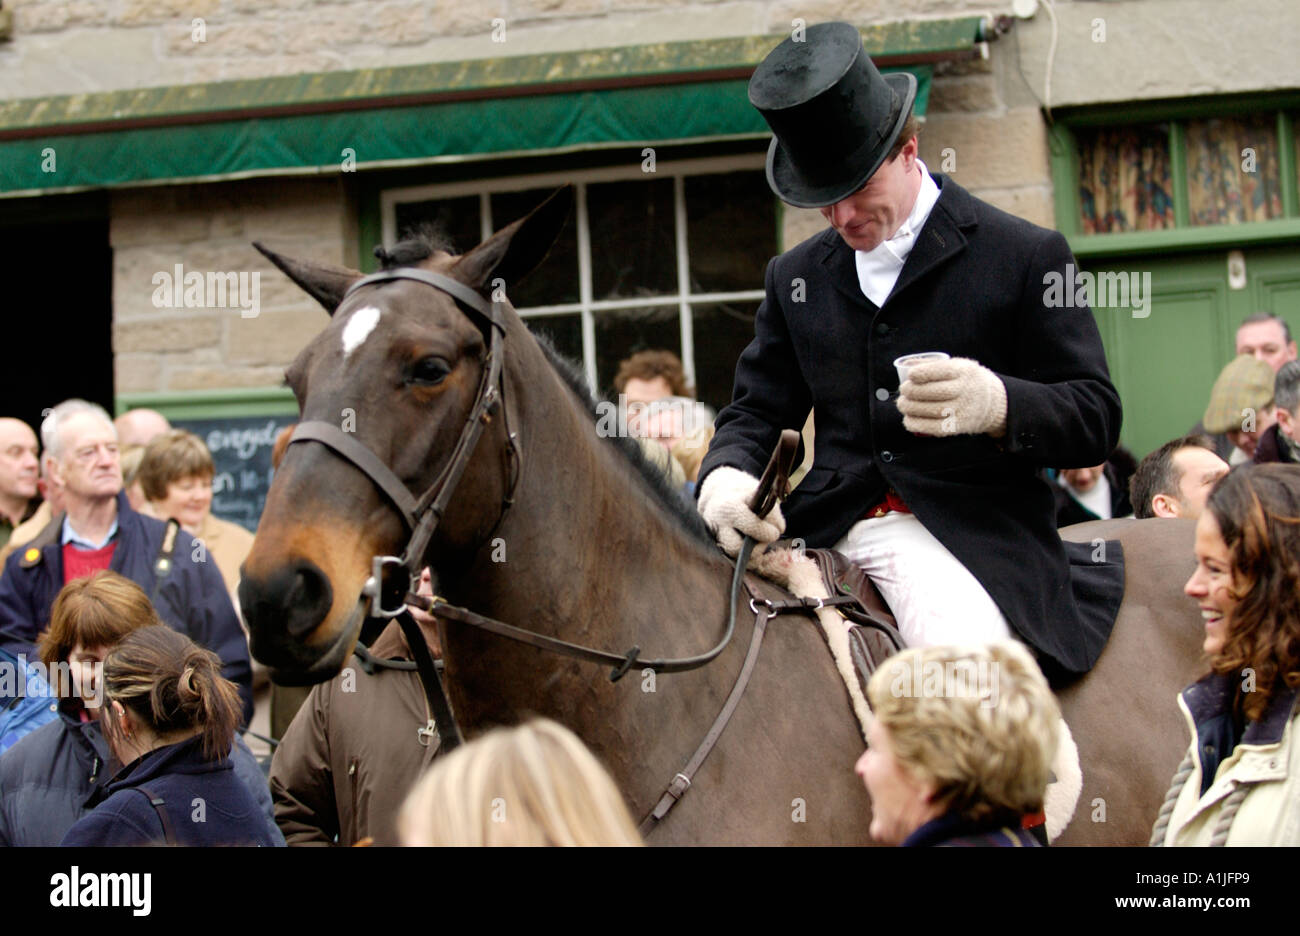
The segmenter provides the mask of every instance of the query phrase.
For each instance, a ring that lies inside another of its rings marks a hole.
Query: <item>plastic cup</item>
[[[948,353],[935,351],[910,354],[896,358],[893,362],[897,372],[900,385],[908,379],[911,368],[926,362],[951,359]]]

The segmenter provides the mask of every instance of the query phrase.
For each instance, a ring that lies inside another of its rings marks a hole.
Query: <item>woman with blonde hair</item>
[[[570,731],[552,720],[538,719],[518,727],[494,729],[435,763],[409,793],[399,816],[399,831],[405,845],[474,846],[601,846],[642,844],[625,804],[612,779],[586,746]]]
[[[1023,818],[1041,812],[1059,739],[1059,709],[1045,679],[1028,650],[1019,642],[967,647],[936,646],[911,648],[891,658],[872,675],[867,694],[874,716],[868,732],[869,747],[856,764],[856,772],[863,778],[872,800],[871,836],[882,843],[909,846],[1038,846],[1038,840],[1021,826]]]
[[[1181,693],[1178,702],[1192,736],[1187,754],[1177,771],[1153,829],[1151,845],[1300,845],[1300,657],[1300,466],[1275,463],[1237,468],[1216,483],[1197,522],[1195,548],[1197,566],[1184,591],[1200,606],[1205,628],[1204,648],[1211,672]]]
[[[115,758],[126,766],[92,797],[92,811],[74,824],[61,844],[68,846],[192,845],[283,845],[283,840],[235,773],[229,755],[241,713],[237,688],[222,676],[220,658],[165,625],[140,628],[123,638],[103,661],[101,723]]]

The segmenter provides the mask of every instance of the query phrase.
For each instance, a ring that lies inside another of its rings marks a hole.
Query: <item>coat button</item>
[[[875,393],[877,399],[883,402],[888,400],[890,395],[888,390],[879,387]]]
[[[892,461],[894,457],[893,453],[887,450],[882,452],[880,456],[882,460],[887,463]]]
[[[887,335],[890,331],[890,329],[888,325],[882,322],[877,324],[875,328],[876,333],[881,336]]]

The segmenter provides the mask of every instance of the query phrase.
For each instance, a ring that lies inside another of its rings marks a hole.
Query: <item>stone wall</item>
[[[643,43],[696,40],[786,31],[795,16],[812,23],[833,18],[863,23],[1005,11],[1010,0],[610,0],[4,0],[14,17],[13,40],[0,43],[0,72],[5,75],[6,95],[24,97],[204,82],[218,80],[598,48]],[[202,19],[204,41],[195,41],[195,19]]]
[[[1300,71],[1295,64],[1296,39],[1300,34],[1300,5],[1293,0],[1111,0],[1105,3],[1093,0],[1056,1],[1057,49],[1053,62],[1049,96],[1045,77],[1052,33],[1051,21],[1041,13],[1022,27],[1015,45],[1024,71],[1023,83],[1053,107],[1087,104],[1296,88],[1300,81]]]
[[[22,97],[453,60],[782,32],[798,17],[810,23],[835,18],[866,25],[895,20],[1007,12],[1008,0],[436,0],[4,0],[14,19],[13,39],[0,43],[0,68],[9,95]],[[1300,17],[1294,0],[1254,0],[1249,17],[1216,0],[1057,0],[1050,88],[1047,67],[1054,23],[1043,11],[988,46],[987,58],[937,64],[920,145],[924,161],[995,205],[1047,227],[1055,224],[1043,103],[1067,104],[1268,89],[1295,82],[1288,44],[1269,40]],[[283,367],[326,320],[318,308],[247,245],[254,237],[286,251],[337,263],[355,255],[356,219],[340,180],[305,179],[244,181],[120,190],[111,199],[111,239],[114,252],[114,345],[119,393],[278,385]],[[178,262],[188,271],[261,273],[259,315],[247,319],[236,309],[158,308],[153,274],[172,272]],[[819,212],[785,209],[782,234],[788,247],[825,226]]]
[[[355,224],[338,180],[278,179],[120,190],[114,194],[111,205],[110,243],[113,249],[114,346],[117,393],[278,386],[285,367],[328,320],[323,310],[249,245],[255,239],[282,253],[339,265],[355,253]],[[247,315],[230,295],[225,308],[189,307],[165,302],[176,297],[154,280],[164,274],[174,281],[176,264],[187,274],[224,273],[245,274],[251,288],[253,273],[259,274],[256,315]]]

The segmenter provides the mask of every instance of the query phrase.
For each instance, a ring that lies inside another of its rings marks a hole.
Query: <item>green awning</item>
[[[339,173],[350,149],[357,168],[648,143],[668,143],[767,135],[768,127],[746,99],[747,74],[782,37],[752,37],[312,75],[11,101],[0,104],[0,195],[15,196],[115,186],[292,173]],[[917,113],[925,112],[934,60],[975,55],[982,18],[885,25],[862,31],[867,50],[885,70],[909,70],[918,77]]]

